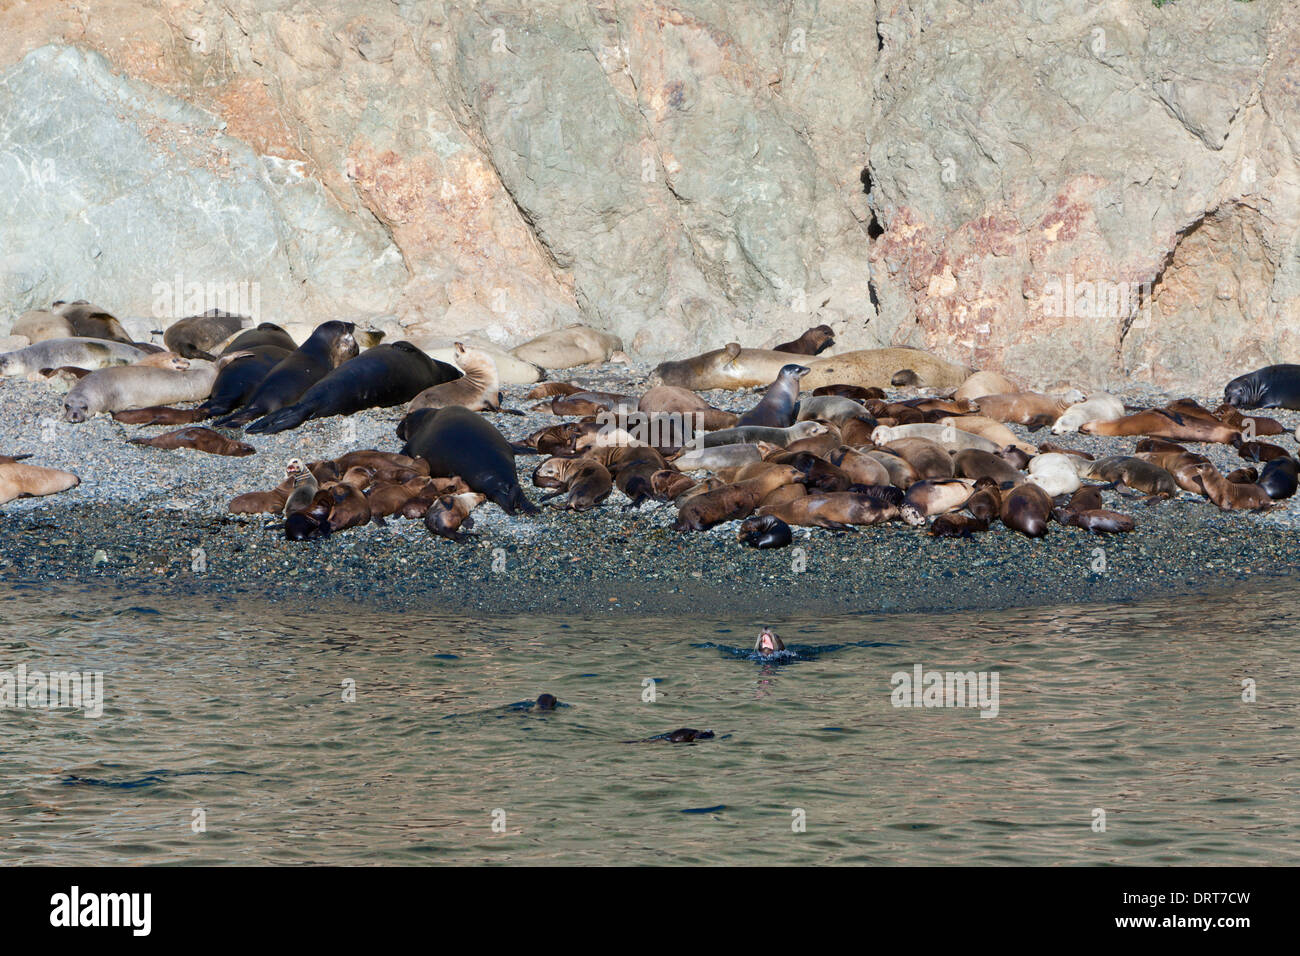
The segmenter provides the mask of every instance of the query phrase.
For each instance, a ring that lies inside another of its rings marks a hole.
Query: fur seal
[[[1247,461],[1264,462],[1289,457],[1286,450],[1274,444],[1260,441],[1243,442],[1238,440],[1234,444],[1240,458]]]
[[[95,338],[72,337],[51,339],[0,355],[0,375],[8,376],[25,375],[45,369],[57,369],[65,366],[93,370],[129,364],[145,358],[149,353],[133,345]]]
[[[1224,389],[1224,402],[1240,409],[1262,408],[1281,408],[1300,410],[1300,364],[1279,364],[1267,366],[1232,379]]]
[[[1046,536],[1048,522],[1052,515],[1053,502],[1046,492],[1035,483],[1025,482],[1005,494],[1002,499],[1001,520],[1005,525],[1031,538]]]
[[[768,387],[762,400],[753,408],[741,415],[737,423],[738,427],[756,426],[778,428],[786,428],[794,424],[796,411],[799,407],[799,380],[810,371],[807,367],[796,364],[790,364],[782,367],[775,381]]]
[[[1072,405],[1064,411],[1051,428],[1053,434],[1064,434],[1078,431],[1081,425],[1088,422],[1111,421],[1125,416],[1125,408],[1123,402],[1114,396],[1104,392],[1098,392],[1089,397],[1086,401]]]
[[[854,526],[880,524],[898,518],[912,525],[925,525],[925,518],[916,506],[906,501],[896,504],[871,495],[858,492],[817,492],[779,505],[761,508],[758,516],[775,516],[790,525],[820,527],[836,530],[853,530]]]
[[[792,541],[792,531],[786,523],[773,515],[747,517],[743,520],[738,531],[738,540],[743,545],[758,549],[772,549],[788,546]]]
[[[456,405],[440,409],[420,409],[404,417],[397,427],[397,436],[405,441],[403,454],[424,459],[429,465],[430,477],[460,477],[472,491],[483,494],[510,515],[519,511],[534,515],[538,509],[526,496],[518,483],[511,446],[497,429],[478,414]]]
[[[211,454],[223,456],[242,457],[254,454],[256,450],[253,446],[228,439],[211,429],[202,427],[190,427],[169,432],[150,438],[131,438],[128,443],[170,450],[181,448],[189,448]]]
[[[564,369],[608,361],[613,352],[622,350],[622,342],[618,337],[579,323],[561,329],[543,334],[511,350],[515,357],[544,369]]]
[[[319,325],[302,344],[272,369],[254,391],[245,407],[218,420],[217,427],[241,426],[285,407],[299,400],[309,388],[321,380],[330,372],[358,354],[359,349],[355,334],[355,323],[332,320]]]
[[[213,308],[199,315],[179,319],[164,331],[164,343],[169,350],[187,358],[214,360],[213,351],[222,343],[243,329],[251,322],[250,318]]]
[[[11,460],[0,463],[0,503],[6,503],[20,497],[36,497],[50,495],[73,488],[80,484],[78,475],[62,470],[26,464]]]
[[[75,423],[83,422],[99,412],[112,412],[203,400],[209,395],[218,370],[217,364],[197,360],[191,368],[181,371],[141,366],[117,366],[98,370],[81,380],[64,396],[64,420]]]
[[[458,405],[473,411],[494,411],[500,409],[500,381],[495,363],[489,355],[481,350],[467,347],[457,341],[454,345],[457,354],[456,365],[464,372],[461,377],[426,388],[410,401],[407,407],[407,414],[420,408],[438,408],[450,405]]]
[[[826,349],[834,345],[834,333],[830,326],[823,324],[807,330],[795,340],[774,346],[772,350],[800,355],[816,356]]]
[[[406,403],[430,387],[459,378],[461,374],[456,368],[432,359],[408,341],[373,347],[343,363],[307,389],[295,403],[276,410],[247,426],[247,432],[273,434],[298,427],[308,420],[350,414],[371,407],[389,407]]]

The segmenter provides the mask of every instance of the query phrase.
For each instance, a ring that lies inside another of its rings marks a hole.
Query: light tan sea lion
[[[38,310],[26,312],[15,321],[10,334],[25,336],[32,345],[51,339],[81,337],[100,339],[130,344],[132,339],[116,318],[108,311],[83,301],[69,303],[58,303],[50,310]]]
[[[1018,385],[998,373],[990,371],[978,371],[967,378],[956,390],[951,397],[955,399],[974,400],[988,395],[1017,393],[1022,390]]]
[[[538,383],[545,377],[542,369],[536,365],[518,358],[511,353],[480,339],[470,336],[462,336],[456,339],[466,346],[475,348],[490,356],[496,365],[499,380],[505,385]],[[457,356],[453,340],[423,336],[412,336],[409,340],[433,359],[454,364]]]
[[[887,485],[892,483],[889,470],[876,458],[848,446],[841,446],[828,455],[828,460],[842,470],[856,483],[867,485]]]
[[[419,393],[407,406],[407,414],[421,408],[440,408],[458,404],[473,411],[492,411],[500,409],[500,382],[495,362],[487,353],[456,342],[454,346],[456,354],[456,364],[464,374],[461,378],[430,387]]]
[[[187,402],[201,401],[210,395],[220,364],[195,360],[191,368],[181,371],[143,366],[120,366],[98,370],[77,383],[64,398],[64,420],[75,423],[83,422],[99,412],[110,412]]]
[[[945,479],[925,479],[914,483],[906,490],[906,501],[912,504],[922,514],[926,516],[941,515],[961,509],[972,494],[974,483],[974,479],[954,478]]]
[[[13,462],[0,463],[0,503],[6,503],[20,497],[36,497],[50,495],[73,488],[80,484],[80,479],[75,474],[62,470]]]
[[[1240,437],[1240,432],[1217,421],[1208,421],[1203,418],[1162,409],[1147,409],[1115,420],[1083,423],[1079,430],[1086,434],[1109,436],[1131,436],[1142,435],[1169,439],[1175,441],[1194,441],[1229,444]]]
[[[854,526],[879,524],[896,519],[901,519],[912,525],[923,525],[926,518],[909,502],[895,504],[870,495],[854,492],[815,492],[774,506],[758,509],[759,517],[774,516],[791,525],[819,527],[835,530],[851,530]]]
[[[648,381],[651,386],[676,386],[697,391],[715,389],[733,390],[770,384],[790,361],[790,354],[773,350],[745,349],[733,342],[724,347],[685,360],[663,362],[651,372]]]
[[[650,414],[677,414],[681,415],[698,413],[703,415],[702,424],[705,431],[715,431],[736,426],[739,416],[734,413],[714,408],[691,390],[682,387],[665,385],[650,388],[639,398],[638,411]]]
[[[956,387],[969,377],[971,370],[967,367],[947,362],[928,352],[906,348],[879,349],[851,351],[835,356],[810,360],[806,363],[811,370],[801,383],[806,390],[834,384],[851,384],[866,387],[887,387],[898,370],[912,370],[924,385],[940,388]]]
[[[1098,392],[1090,396],[1086,401],[1070,406],[1052,426],[1052,434],[1063,434],[1077,431],[1084,423],[1096,421],[1109,421],[1124,417],[1125,409],[1123,402],[1116,397],[1104,392]]]
[[[975,400],[980,415],[1005,423],[1040,426],[1053,424],[1067,409],[1083,397],[1079,393],[1066,397],[1056,397],[1034,392],[998,393],[983,396]]]
[[[574,324],[562,329],[543,334],[511,350],[515,357],[544,369],[565,369],[583,365],[602,363],[608,360],[612,352],[622,349],[622,342],[617,336],[580,324]]]
[[[1000,448],[1004,448],[1009,445],[1020,449],[1030,456],[1038,453],[1038,449],[1032,444],[1019,439],[1005,424],[981,415],[960,415],[939,418],[938,425],[951,425],[956,428],[979,436],[992,442]]]

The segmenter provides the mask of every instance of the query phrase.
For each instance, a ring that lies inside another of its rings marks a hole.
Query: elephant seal
[[[818,422],[797,422],[787,428],[777,428],[757,426],[737,427],[704,434],[704,448],[710,448],[722,445],[741,443],[755,444],[761,442],[765,442],[783,447],[799,439],[828,433],[831,427]]]
[[[1071,406],[1064,411],[1051,428],[1053,434],[1061,434],[1077,432],[1084,423],[1096,421],[1110,421],[1123,417],[1125,413],[1124,403],[1114,396],[1104,392],[1100,392],[1091,396],[1085,401]]]
[[[1225,388],[1223,401],[1240,409],[1262,408],[1281,408],[1300,410],[1300,364],[1279,364],[1264,367],[1231,380]]]
[[[0,375],[8,376],[25,375],[45,369],[56,369],[66,366],[94,370],[129,364],[145,358],[149,353],[133,345],[95,338],[74,337],[50,339],[0,355]]]
[[[515,357],[544,369],[565,369],[583,365],[602,363],[608,360],[613,352],[622,350],[622,342],[617,336],[603,332],[582,324],[574,324],[561,329],[543,334],[511,350]]]
[[[1048,522],[1052,515],[1053,502],[1047,493],[1036,484],[1027,481],[1013,489],[1003,496],[1001,514],[1001,519],[1004,524],[1030,538],[1046,536]]]
[[[1213,464],[1206,463],[1197,466],[1207,493],[1207,497],[1222,510],[1263,510],[1272,506],[1273,499],[1266,489],[1257,484],[1249,484],[1228,482]]]
[[[951,397],[957,399],[975,400],[987,395],[1016,393],[1021,390],[1019,386],[1005,377],[995,372],[989,371],[978,371],[971,375],[959,385]]]
[[[330,372],[358,354],[359,349],[355,335],[355,323],[332,320],[319,325],[301,345],[272,369],[259,385],[243,408],[218,420],[217,427],[232,427],[241,426],[298,401],[309,388],[321,380]]]
[[[738,532],[738,540],[743,545],[758,549],[772,549],[788,546],[792,541],[792,532],[788,524],[773,515],[747,517],[743,520]]]
[[[833,530],[850,530],[859,525],[871,526],[899,518],[913,526],[925,525],[925,517],[914,505],[906,501],[896,504],[872,495],[856,492],[817,492],[779,505],[764,507],[759,510],[759,516],[776,516],[789,525],[821,527]]]
[[[755,642],[753,650],[760,655],[767,656],[786,649],[785,645],[781,638],[767,627],[763,627]]]
[[[901,370],[911,370],[924,385],[940,388],[957,387],[972,373],[969,368],[947,362],[925,351],[907,348],[878,349],[851,351],[836,356],[816,359],[809,362],[810,372],[803,381],[804,387],[810,389],[833,384],[851,384],[866,387],[883,387],[890,383],[894,374]]]
[[[275,345],[255,345],[246,350],[219,371],[209,397],[200,407],[206,417],[217,417],[226,415],[249,401],[270,372],[293,353],[293,349]],[[222,352],[223,358],[234,353]]]
[[[250,318],[213,308],[200,315],[185,317],[171,324],[164,332],[164,343],[168,349],[187,358],[214,360],[213,352],[220,344],[243,329],[251,322]]]
[[[406,403],[428,388],[461,377],[460,371],[452,366],[433,360],[409,342],[399,342],[368,349],[334,369],[313,385],[293,404],[276,410],[247,426],[248,433],[273,434],[298,427],[308,420],[350,414],[372,407],[389,407]]]
[[[834,333],[830,326],[823,324],[807,330],[795,340],[774,346],[771,350],[801,355],[814,356],[834,345]]]
[[[215,363],[196,360],[191,368],[181,371],[141,366],[119,366],[101,369],[82,379],[64,397],[64,420],[75,423],[83,422],[99,412],[112,412],[203,400],[209,395],[218,370]]]
[[[16,461],[8,461],[0,464],[0,503],[6,503],[20,497],[37,497],[53,494],[73,488],[80,484],[80,478],[72,473],[56,469],[24,464]]]
[[[483,494],[510,515],[520,511],[531,515],[539,510],[525,495],[518,483],[511,446],[499,431],[478,414],[455,405],[440,409],[420,409],[404,417],[397,427],[397,436],[405,441],[402,453],[428,461],[431,477],[460,477],[472,491]]]
[[[1271,460],[1267,463],[1257,481],[1273,500],[1283,500],[1295,494],[1300,472],[1294,459],[1288,457]]]
[[[163,449],[172,450],[180,448],[188,448],[220,456],[242,457],[254,454],[256,449],[248,444],[228,439],[211,429],[202,427],[190,427],[169,432],[150,438],[131,438],[128,443]]]
[[[468,348],[459,342],[455,342],[456,364],[463,372],[462,376],[427,388],[414,397],[407,406],[407,413],[423,408],[438,408],[457,404],[472,411],[494,411],[500,409],[500,381],[496,365],[491,356],[479,349]]]
[[[799,406],[800,379],[808,373],[809,368],[796,364],[783,366],[775,381],[768,387],[762,400],[752,409],[741,415],[737,423],[738,427],[755,426],[779,428],[786,428],[794,424],[796,412]]]

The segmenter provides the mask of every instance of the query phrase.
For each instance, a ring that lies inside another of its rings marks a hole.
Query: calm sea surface
[[[1226,597],[1180,599],[1117,607],[1071,607],[938,616],[877,615],[783,622],[699,618],[592,620],[377,613],[363,608],[308,612],[286,604],[209,598],[161,600],[102,591],[0,588],[0,671],[102,671],[103,716],[89,720],[78,710],[0,709],[0,864],[840,863],[907,864],[1300,863],[1299,675],[1300,617],[1292,589],[1282,587]],[[998,715],[983,719],[975,708],[895,708],[890,700],[892,674],[927,670],[997,672]],[[762,623],[771,623],[795,653],[782,663],[758,663],[748,652]],[[714,730],[716,739],[693,744],[627,743],[683,727]],[[551,713],[515,705],[552,692],[566,705]],[[1242,702],[1246,679],[1254,680],[1256,701]]]

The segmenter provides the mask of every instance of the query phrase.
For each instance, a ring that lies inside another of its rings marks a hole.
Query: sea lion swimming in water
[[[761,401],[752,409],[740,416],[736,427],[756,426],[778,428],[786,428],[794,424],[796,412],[799,407],[799,380],[810,371],[807,367],[790,363],[782,368],[774,383],[770,385]]]
[[[784,643],[780,637],[774,633],[767,627],[763,627],[755,642],[754,651],[761,655],[768,656],[777,652],[786,650]]]

